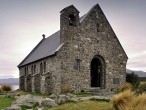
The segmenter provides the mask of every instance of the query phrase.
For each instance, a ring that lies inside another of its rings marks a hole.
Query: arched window
[[[26,77],[28,74],[28,67],[25,67],[25,73],[24,71]]]
[[[72,14],[70,15],[69,16],[69,25],[71,26],[75,26],[76,24],[76,20],[74,15]]]
[[[37,73],[36,72],[36,65],[34,65],[33,70],[33,74]]]
[[[96,25],[97,27],[96,28],[98,29],[96,29],[98,33],[100,31],[98,22]]]
[[[33,64],[31,67],[31,71],[32,75],[34,74],[33,71]]]
[[[43,72],[43,65],[44,64],[40,63],[40,74],[44,73]]]
[[[26,71],[27,73],[26,66],[24,72],[25,77],[27,75]]]
[[[44,74],[46,71],[46,62],[44,60],[44,66],[43,64],[44,68]]]
[[[81,60],[79,59],[75,59],[75,63],[74,68],[79,71],[80,71],[80,64]]]

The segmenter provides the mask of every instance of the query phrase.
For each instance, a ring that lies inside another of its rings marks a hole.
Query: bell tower
[[[79,24],[79,11],[72,5],[69,6],[65,8],[61,11],[60,12],[60,29],[61,39],[61,43],[65,41],[63,40],[66,40],[66,37],[70,37],[65,35],[67,34],[65,33],[68,33],[75,28],[77,28]]]

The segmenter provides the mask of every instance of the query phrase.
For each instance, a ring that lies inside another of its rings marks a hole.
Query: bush
[[[131,103],[132,99],[133,101],[134,92],[129,91],[131,90],[127,90],[125,91],[120,93],[114,96],[112,100],[113,108],[116,110],[127,110],[128,105],[130,108],[132,106]]]
[[[5,84],[1,86],[1,90],[3,91],[7,91],[7,92],[12,90],[11,86],[9,85],[5,85]]]
[[[130,83],[125,83],[119,88],[118,92],[122,92],[126,90],[133,90],[133,85]]]
[[[141,82],[138,87],[138,91],[139,93],[143,93],[146,92],[146,82]]]
[[[63,94],[70,93],[71,92],[71,88],[68,84],[64,84],[61,88],[61,93]]]
[[[127,74],[126,77],[126,82],[131,83],[135,89],[136,87],[137,89],[137,85],[138,86],[140,82],[139,81],[138,75],[134,74],[134,72],[130,74]]]
[[[134,97],[132,101],[132,105],[134,109],[135,110],[146,110],[146,94],[144,93],[142,94],[141,94],[137,96],[135,96],[135,99]]]
[[[114,110],[146,110],[146,95],[145,93],[137,95],[132,91],[128,90],[123,92],[122,92],[114,96],[112,100],[112,103]]]

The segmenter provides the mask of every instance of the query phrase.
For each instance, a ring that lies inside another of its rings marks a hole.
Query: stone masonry
[[[128,57],[125,52],[115,34],[99,5],[97,3],[88,13],[81,17],[79,17],[79,11],[72,5],[63,9],[60,13],[60,31],[58,31],[60,34],[60,46],[59,50],[52,55],[44,58],[39,59],[35,61],[22,65],[22,63],[18,66],[20,71],[20,89],[27,91],[33,92],[50,93],[62,93],[65,87],[69,89],[73,92],[87,91],[96,91],[100,95],[111,94],[111,90],[116,88],[125,82],[126,69],[126,65]],[[25,62],[29,55],[22,61]],[[30,54],[33,54],[34,49]]]

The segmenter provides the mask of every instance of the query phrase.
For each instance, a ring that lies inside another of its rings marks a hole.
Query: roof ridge
[[[80,22],[81,22],[91,13],[94,8],[98,6],[99,7],[100,7],[98,3],[92,7],[89,11],[80,18]]]
[[[36,45],[34,49],[32,49],[30,53],[21,61],[23,62],[20,62],[20,64],[16,67],[20,67],[21,64],[23,64],[24,61],[36,50],[36,48],[47,38],[43,39]]]

